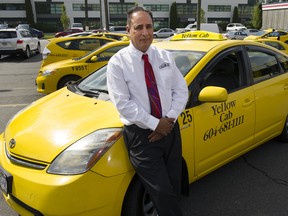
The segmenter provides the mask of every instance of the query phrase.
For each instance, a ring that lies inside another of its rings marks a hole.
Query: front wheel
[[[150,194],[147,194],[144,187],[136,175],[134,177],[131,182],[127,191],[122,208],[122,211],[121,216],[156,216],[158,215],[149,195]]]
[[[79,80],[81,77],[74,75],[69,75],[71,76],[67,76],[60,79],[57,85],[57,90],[62,88],[74,82],[75,81]]]
[[[287,115],[283,129],[281,134],[279,135],[278,140],[282,142],[288,142],[288,117]]]

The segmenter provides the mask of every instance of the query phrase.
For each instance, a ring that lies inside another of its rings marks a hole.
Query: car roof
[[[163,49],[170,50],[180,50],[187,51],[187,50],[203,52],[207,52],[212,49],[217,47],[223,46],[230,47],[234,45],[242,45],[240,44],[246,45],[248,44],[267,47],[266,45],[258,43],[254,41],[231,40],[227,40],[222,34],[210,32],[200,31],[191,31],[193,32],[188,32],[180,34],[174,36],[168,41],[163,41],[155,43],[156,46]],[[188,37],[191,36],[193,37]]]

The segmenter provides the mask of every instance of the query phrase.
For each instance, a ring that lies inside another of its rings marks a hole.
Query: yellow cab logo
[[[206,31],[189,31],[191,32],[186,32],[181,34],[175,35],[175,36],[171,38],[171,41],[183,40],[188,40],[186,39],[192,40],[190,39],[198,40],[196,39],[203,40],[213,40],[213,41],[217,40],[222,41],[222,40],[226,40],[228,39],[224,38],[222,34]]]

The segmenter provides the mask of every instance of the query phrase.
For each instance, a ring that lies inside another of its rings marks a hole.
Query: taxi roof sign
[[[171,41],[184,40],[227,40],[222,34],[206,31],[191,31],[187,32],[179,34],[176,35],[171,38]]]

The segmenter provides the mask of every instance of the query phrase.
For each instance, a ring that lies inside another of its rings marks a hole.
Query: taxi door
[[[250,47],[248,53],[251,64],[252,73],[252,77],[254,84],[253,88],[255,93],[256,100],[255,102],[256,106],[256,110],[255,114],[256,118],[255,131],[255,144],[259,143],[269,139],[273,137],[281,132],[284,126],[284,121],[287,117],[288,103],[288,82],[287,84],[288,76],[288,68],[285,72],[280,66],[277,59],[279,59],[274,54],[263,49],[260,50],[254,47]],[[286,58],[282,56],[282,64],[288,65],[287,56]],[[280,53],[278,57],[281,57]]]
[[[207,71],[195,78],[189,88],[191,95],[187,106],[183,113],[180,115],[179,120],[181,130],[183,149],[183,155],[188,166],[189,177],[190,183],[194,179],[205,175],[235,158],[245,151],[253,144],[253,140],[255,119],[255,108],[253,88],[242,80],[238,87],[228,91],[228,97],[227,101],[221,102],[197,102],[199,92],[204,88],[200,86],[202,77],[207,77],[210,73],[207,68]],[[237,59],[234,63],[237,66],[235,69],[239,76],[246,76],[247,70],[244,63],[241,67],[237,67],[240,63]],[[218,80],[215,84],[210,83],[209,86],[216,86],[223,87]],[[219,60],[217,60],[220,66],[224,64]],[[234,52],[232,56],[237,56]],[[225,68],[231,69],[230,66]],[[191,105],[189,101],[192,101]]]

